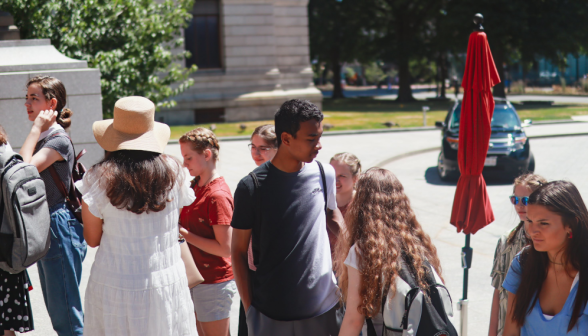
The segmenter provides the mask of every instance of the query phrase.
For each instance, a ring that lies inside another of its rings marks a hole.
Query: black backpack
[[[409,335],[408,331],[412,330],[414,336],[458,336],[457,332],[448,317],[453,315],[452,301],[448,290],[441,282],[439,277],[432,266],[425,260],[425,266],[427,267],[426,280],[428,287],[427,294],[418,286],[406,262],[402,259],[400,272],[396,278],[396,289],[394,297],[388,298],[388,290],[390,286],[386,286],[382,298],[382,305],[383,327],[382,336],[392,336]],[[368,330],[368,336],[377,336],[376,331],[371,319],[366,319]],[[404,314],[386,314],[385,311],[400,311]],[[386,317],[391,315],[393,321]],[[388,307],[385,302],[389,302]]]

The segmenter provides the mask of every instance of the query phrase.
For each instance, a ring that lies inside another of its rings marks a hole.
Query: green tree
[[[188,56],[187,52],[172,53],[172,49],[182,45],[183,39],[179,36],[180,30],[186,27],[192,17],[189,12],[195,0],[3,0],[0,9],[11,13],[23,39],[48,38],[57,49],[68,57],[87,61],[89,66],[99,68],[101,72],[101,87],[103,102],[103,113],[105,117],[111,117],[115,101],[122,97],[132,95],[141,95],[150,99],[160,107],[173,107],[175,103],[172,98],[185,90],[194,83],[188,75],[196,70],[196,66],[186,70],[180,62]]]
[[[435,29],[433,18],[438,16],[445,1],[433,0],[376,0],[376,20],[378,28],[378,43],[384,60],[396,63],[398,70],[399,87],[397,101],[402,102],[414,101],[411,86],[413,77],[410,71],[410,60],[417,60],[431,56],[430,45]]]
[[[351,0],[310,0],[308,8],[310,43],[310,50],[311,58],[319,63],[327,63],[333,74],[333,98],[343,98],[344,94],[341,85],[341,68],[343,62],[359,61],[364,64],[377,59],[377,53],[374,49],[373,37],[372,18],[374,8],[372,0],[355,1]]]
[[[588,31],[582,27],[588,14],[588,2],[573,0],[540,0],[536,1],[516,0],[453,0],[449,2],[447,25],[452,27],[454,47],[465,52],[469,33],[471,33],[473,15],[478,12],[484,15],[485,20],[483,25],[485,29],[496,66],[501,80],[505,79],[505,69],[504,65],[515,62],[522,62],[524,68],[528,70],[528,66],[536,57],[543,57],[551,61],[560,67],[565,65],[568,53],[577,54],[588,44]],[[505,97],[505,88],[503,82],[494,87],[494,96]]]

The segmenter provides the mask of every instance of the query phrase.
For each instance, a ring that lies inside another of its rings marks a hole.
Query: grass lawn
[[[383,123],[391,122],[399,125],[393,127],[410,127],[423,126],[422,106],[427,106],[431,109],[427,112],[427,126],[433,126],[436,121],[443,121],[453,102],[420,101],[402,104],[393,101],[381,100],[375,100],[368,98],[353,98],[351,99],[339,100],[325,99],[323,103],[323,111],[325,115],[324,123],[333,125],[332,130],[351,130],[388,128]],[[514,105],[521,119],[544,120],[568,119],[573,115],[588,115],[588,105]],[[254,121],[230,123],[217,123],[215,133],[218,136],[250,135],[257,126],[274,122],[272,120],[265,120],[261,121]],[[186,132],[196,127],[210,128],[210,123],[200,125],[178,126],[171,126],[171,139],[177,139]],[[240,125],[246,126],[244,131],[240,129]]]

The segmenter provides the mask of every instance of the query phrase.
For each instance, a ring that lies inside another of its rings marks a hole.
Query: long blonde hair
[[[358,267],[361,271],[360,302],[358,310],[363,316],[372,317],[378,313],[381,305],[383,284],[390,285],[391,292],[395,291],[395,280],[400,268],[400,258],[404,253],[406,263],[412,271],[418,284],[423,288],[427,287],[425,280],[426,267],[424,263],[426,259],[440,276],[441,268],[436,250],[429,237],[423,230],[410,206],[410,202],[403,189],[402,185],[395,175],[387,170],[379,168],[371,168],[360,176],[356,186],[356,194],[348,209],[345,223],[347,228],[338,241],[335,266],[339,277],[339,283],[344,299],[347,299],[348,273],[344,261],[351,247],[355,244],[358,257]]]

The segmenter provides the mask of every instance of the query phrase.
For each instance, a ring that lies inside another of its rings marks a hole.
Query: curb
[[[434,126],[422,126],[420,127],[392,128],[390,129],[377,129],[355,130],[329,131],[324,132],[322,136],[330,136],[349,135],[366,134],[385,133],[406,132],[425,131],[429,131],[440,130]],[[562,120],[550,120],[540,121],[534,122],[534,125],[566,124],[567,123],[580,123],[583,121],[577,121],[564,119]],[[218,141],[236,141],[249,140],[251,135],[245,135],[243,136],[234,136],[218,137]],[[178,144],[180,140],[176,139],[170,139],[167,144]]]
[[[399,160],[413,156],[430,152],[435,151],[441,150],[441,145],[436,147],[431,147],[413,151],[404,153],[391,157],[380,162],[373,166],[381,168],[386,165]],[[588,136],[588,133],[570,133],[568,134],[550,134],[544,135],[528,136],[529,139],[537,139],[552,138],[563,137],[584,136]]]

